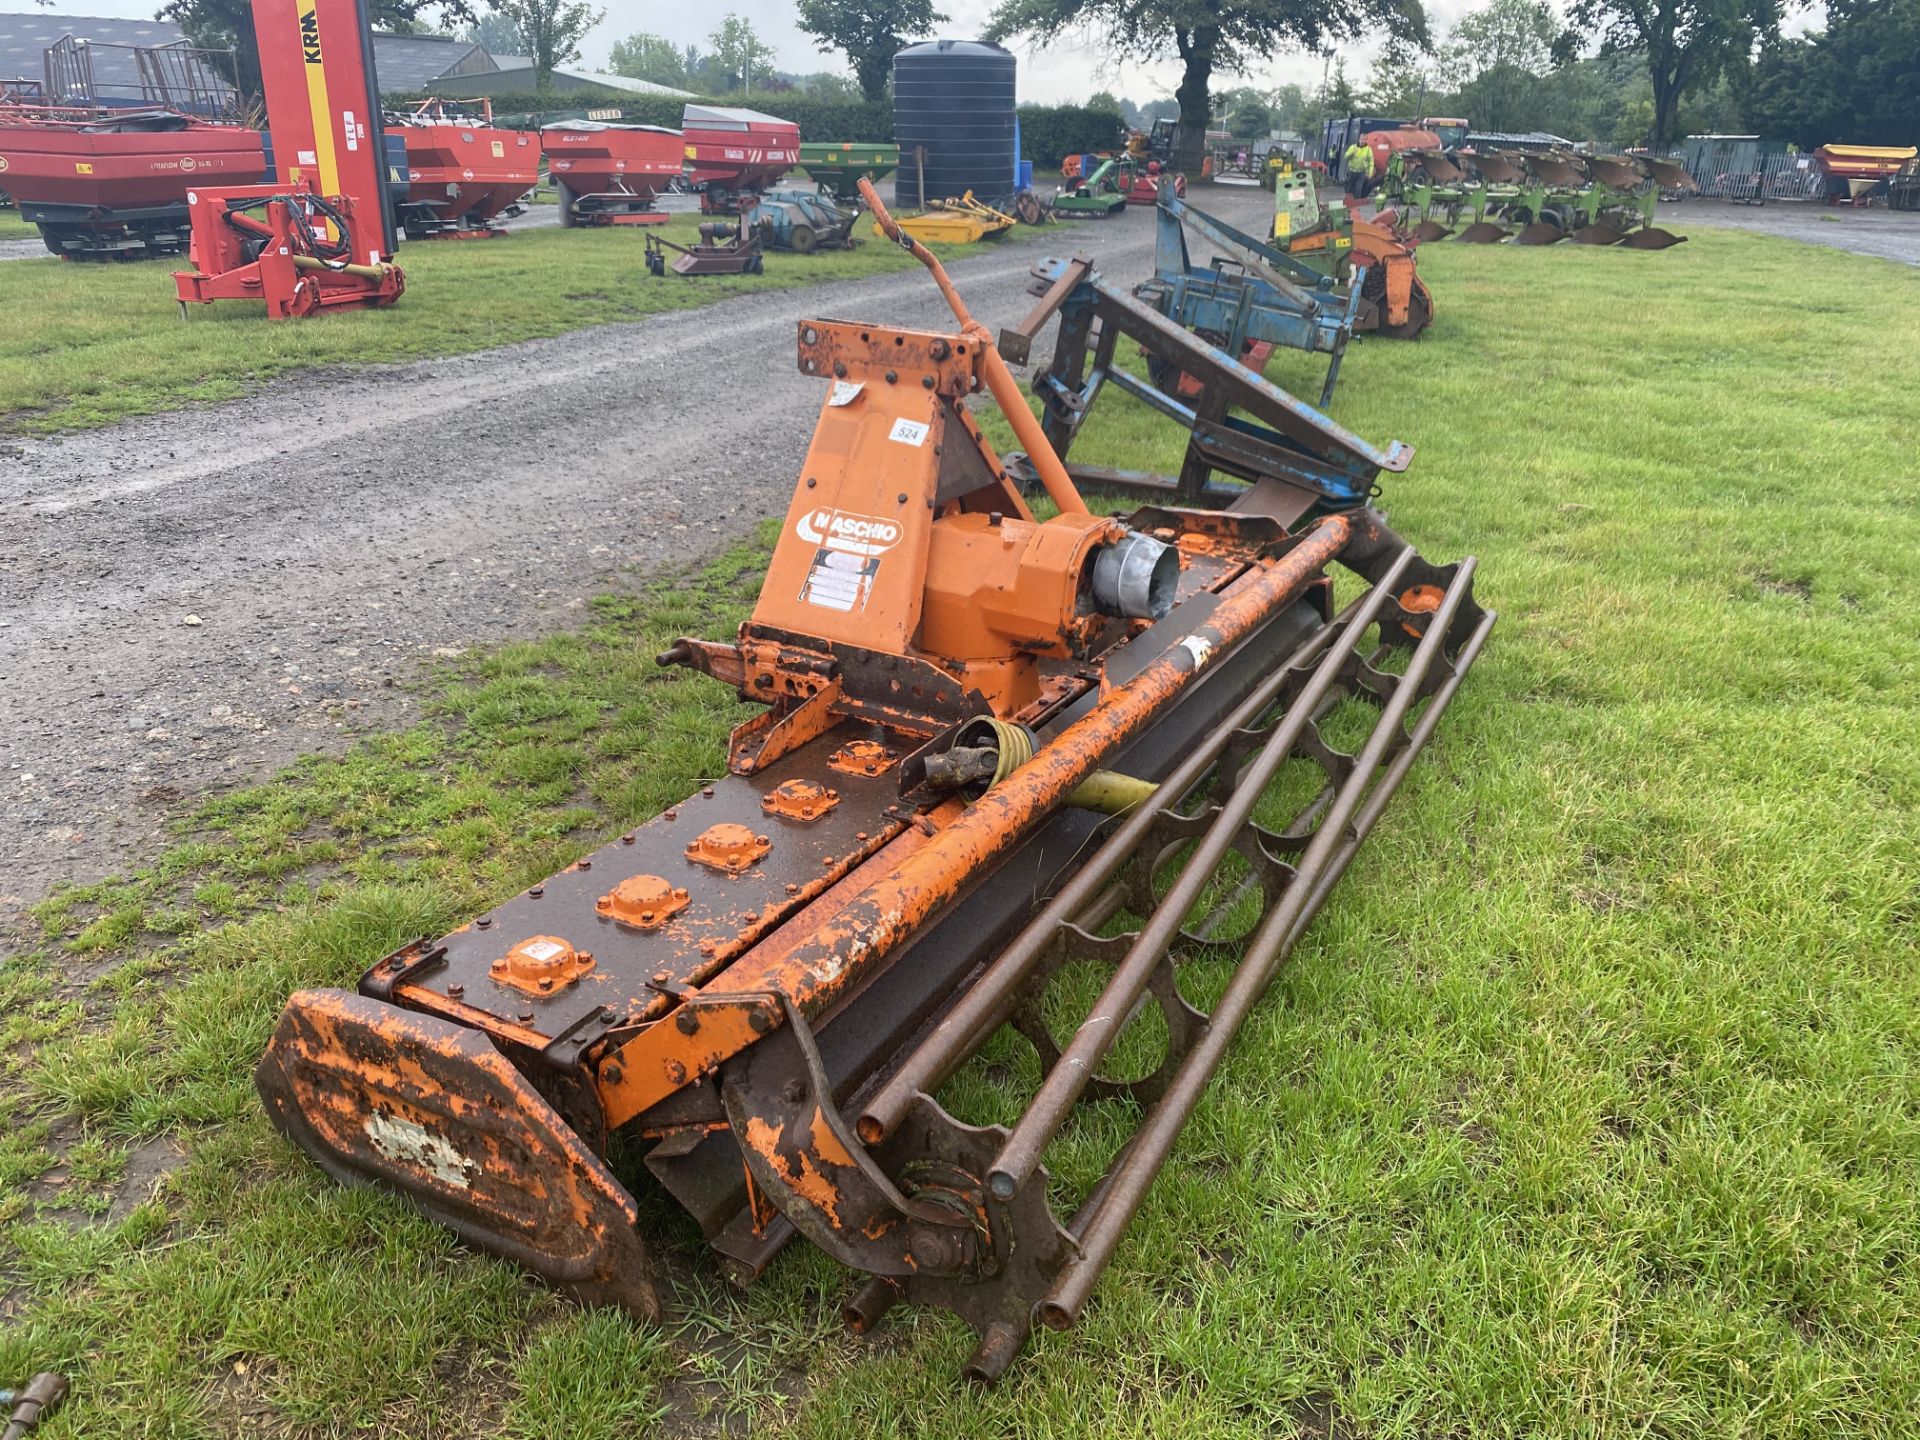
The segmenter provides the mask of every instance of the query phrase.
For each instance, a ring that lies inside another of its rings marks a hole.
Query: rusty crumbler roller
[[[1072,1327],[1238,1029],[1415,762],[1494,623],[1472,598],[1473,561],[1438,568],[1417,557],[1364,504],[1383,468],[1405,468],[1407,448],[1379,452],[1146,307],[1112,320],[1096,348],[1107,366],[1122,323],[1192,375],[1237,371],[1235,397],[1264,404],[1281,428],[1232,452],[1273,464],[1222,508],[1180,507],[1177,485],[1125,519],[1091,515],[996,348],[926,250],[902,236],[864,182],[872,212],[932,273],[959,321],[945,334],[818,319],[799,325],[798,363],[827,393],[757,605],[732,644],[682,639],[660,660],[698,670],[768,708],[733,732],[725,777],[451,934],[409,944],[367,970],[357,990],[304,990],[290,999],[256,1077],[275,1123],[339,1179],[387,1184],[476,1245],[521,1262],[579,1297],[657,1318],[664,1308],[634,1199],[606,1160],[615,1133],[739,1271],[757,1275],[797,1232],[868,1278],[846,1309],[861,1330],[899,1300],[951,1309],[981,1334],[968,1375],[996,1379],[1040,1323]],[[935,1098],[944,1082],[1007,1023],[1031,1035],[1049,1069],[1012,1129],[962,1124]],[[1176,964],[1205,945],[1189,927],[1230,852],[1242,857],[1258,919],[1210,1016],[1181,998]],[[1137,1107],[1140,1128],[1071,1215],[1056,1212],[1043,1157],[1080,1099],[1119,1097]],[[1063,1047],[1030,1024],[1036,998],[1063,964],[1102,965],[1106,987]],[[983,389],[1010,421],[1058,514],[1040,521],[966,407]],[[1165,1014],[1165,1057],[1146,1079],[1112,1082],[1108,1047],[1141,1004]],[[1253,807],[1287,766],[1308,766],[1316,793],[1289,826],[1263,828]],[[1318,722],[1347,697],[1374,712],[1372,734],[1350,755],[1321,738]],[[1327,572],[1338,561],[1372,585],[1336,615]],[[1099,329],[1104,312],[1068,307],[1062,326]],[[1057,299],[1095,278],[1075,261]]]

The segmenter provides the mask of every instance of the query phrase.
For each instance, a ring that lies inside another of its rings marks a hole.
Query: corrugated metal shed
[[[494,73],[498,68],[493,58],[479,44],[440,36],[374,34],[374,60],[379,83],[383,92],[422,92],[436,81],[457,76]]]

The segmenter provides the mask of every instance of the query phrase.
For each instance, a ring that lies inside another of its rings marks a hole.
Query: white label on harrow
[[[928,435],[930,427],[927,423],[917,422],[902,418],[897,420],[889,434],[889,439],[916,447],[922,445]]]
[[[426,1171],[445,1183],[464,1190],[471,1188],[471,1164],[449,1141],[411,1120],[375,1111],[365,1122],[365,1131],[374,1148],[390,1161]]]
[[[538,962],[542,962],[552,959],[562,953],[563,946],[553,941],[539,941],[521,946],[522,953]]]
[[[858,397],[864,388],[864,382],[855,382],[843,380],[836,380],[829,396],[829,405],[836,407],[845,406]]]
[[[840,550],[823,548],[818,550],[806,578],[801,597],[805,603],[845,613],[863,610],[870,594],[880,561],[878,557],[866,558]]]
[[[1195,672],[1205,667],[1214,649],[1211,643],[1199,635],[1190,635],[1177,642],[1178,648],[1185,648],[1192,658]]]
[[[344,129],[346,145],[349,152],[357,152],[359,134],[356,119],[352,111],[343,111]]]

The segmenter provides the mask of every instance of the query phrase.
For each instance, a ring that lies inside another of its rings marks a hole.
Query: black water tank
[[[1005,197],[1014,190],[1015,152],[1015,57],[1003,47],[985,42],[938,40],[909,47],[895,54],[893,70],[895,137],[901,154],[895,189],[899,200],[920,206],[972,190],[982,201]],[[924,195],[914,149],[924,146]]]

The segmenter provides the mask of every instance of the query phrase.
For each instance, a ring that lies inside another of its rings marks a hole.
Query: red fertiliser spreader
[[[683,138],[689,185],[700,194],[703,213],[737,215],[744,201],[753,202],[798,163],[800,134],[797,124],[748,109],[687,104],[683,111]]]
[[[544,126],[539,135],[556,193],[562,227],[598,225],[646,225],[663,223],[670,217],[657,209],[657,195],[682,174],[684,144],[681,132],[661,127],[570,119]]]
[[[531,133],[493,128],[490,100],[449,101],[434,99],[422,102],[404,116],[388,116],[388,133],[404,138],[410,180],[406,198],[398,207],[398,218],[408,240],[492,238],[507,233],[497,222],[502,215],[519,213],[517,203],[538,181],[539,150]]]
[[[0,106],[0,172],[25,221],[37,225],[49,252],[76,260],[137,259],[182,252],[189,242],[188,190],[198,184],[253,184],[266,170],[261,133],[243,126],[207,122],[165,110],[111,112],[76,108]]]

